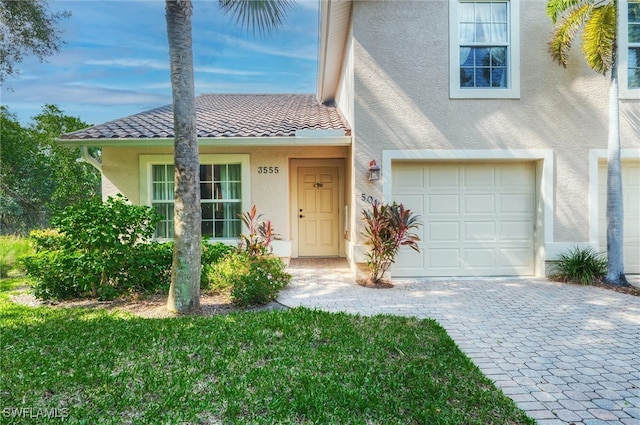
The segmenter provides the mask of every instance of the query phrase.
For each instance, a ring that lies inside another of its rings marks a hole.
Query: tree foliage
[[[10,76],[19,74],[16,65],[22,62],[24,56],[34,55],[42,62],[46,57],[58,53],[61,43],[61,31],[56,27],[60,20],[68,18],[71,14],[67,11],[53,13],[48,10],[46,0],[0,0],[0,83]]]
[[[0,234],[26,234],[33,229],[47,227],[52,214],[80,201],[100,194],[100,174],[88,164],[80,161],[81,155],[79,149],[62,147],[55,143],[55,139],[64,133],[90,126],[78,118],[65,115],[59,108],[53,105],[45,105],[39,115],[35,116],[29,125],[23,126],[6,107],[0,107]]]
[[[624,274],[623,245],[623,210],[621,163],[620,121],[619,106],[618,70],[616,54],[617,22],[618,6],[616,0],[548,0],[546,11],[555,27],[548,45],[550,56],[563,67],[567,67],[569,51],[577,35],[581,34],[582,51],[587,64],[595,71],[603,75],[610,71],[608,127],[607,210],[607,275],[605,279],[607,283],[622,286],[629,285]]]
[[[576,37],[580,34],[583,54],[589,66],[598,73],[605,74],[610,70],[613,64],[616,35],[617,6],[615,1],[587,0],[549,0],[547,4],[547,14],[554,25],[554,30],[549,45],[549,52],[554,60],[566,68],[570,50]]]

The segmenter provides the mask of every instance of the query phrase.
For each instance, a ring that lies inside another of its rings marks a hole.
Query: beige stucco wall
[[[367,206],[358,196],[361,192],[381,200],[383,182],[368,183],[366,166],[371,159],[381,160],[384,150],[413,149],[457,150],[516,149],[551,149],[553,153],[553,242],[564,243],[589,241],[589,152],[594,149],[607,149],[607,131],[608,79],[586,68],[579,45],[574,46],[568,70],[556,65],[548,56],[546,41],[552,27],[542,2],[520,1],[521,79],[521,97],[515,100],[449,99],[448,1],[380,2],[368,1],[354,2],[353,16],[354,134],[354,180],[357,208]],[[640,142],[640,100],[623,100],[621,104],[621,132],[623,149],[639,149]]]
[[[272,221],[276,232],[280,234],[284,242],[291,239],[291,231],[289,207],[290,203],[289,186],[289,167],[291,159],[316,158],[348,158],[349,152],[347,147],[284,146],[240,147],[217,147],[205,146],[200,149],[200,154],[250,154],[250,177],[251,203],[256,205],[259,213]],[[107,196],[120,192],[137,205],[146,201],[140,199],[139,166],[140,155],[164,155],[172,153],[172,148],[131,148],[113,147],[103,149],[103,179],[109,181],[110,192],[103,194]],[[279,167],[279,173],[263,174],[258,172],[258,167]],[[250,206],[244,206],[245,210],[249,210]]]

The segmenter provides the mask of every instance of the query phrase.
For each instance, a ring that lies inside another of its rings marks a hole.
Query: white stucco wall
[[[574,46],[568,70],[558,66],[548,56],[546,43],[552,27],[543,2],[520,2],[521,77],[521,99],[449,99],[449,78],[448,1],[370,1],[354,2],[353,8],[354,144],[354,182],[356,195],[365,193],[375,199],[383,199],[383,182],[371,183],[367,181],[367,165],[372,158],[381,163],[384,152],[409,149],[461,151],[486,150],[543,150],[552,152],[550,168],[553,174],[551,185],[553,224],[548,245],[589,242],[589,152],[593,149],[607,149],[607,129],[608,79],[588,69],[584,63],[579,45]],[[631,149],[640,147],[640,100],[623,100],[621,105],[622,148]],[[367,205],[356,196],[358,210]]]

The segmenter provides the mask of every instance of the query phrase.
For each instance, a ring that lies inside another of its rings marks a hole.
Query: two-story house
[[[553,63],[546,49],[552,27],[543,2],[520,0],[472,1],[463,0],[395,1],[323,0],[320,5],[319,73],[316,95],[205,95],[197,98],[200,152],[203,237],[233,242],[242,229],[237,213],[256,205],[259,212],[271,219],[282,238],[276,245],[277,254],[288,257],[345,256],[354,267],[364,259],[361,211],[375,201],[400,201],[422,217],[420,252],[402,251],[391,273],[395,276],[544,276],[547,262],[576,244],[605,250],[605,222],[608,79],[590,71],[577,50],[566,70]],[[172,237],[173,141],[171,105],[65,135],[60,142],[72,146],[102,146],[103,196],[120,192],[135,203],[153,206],[166,217],[157,232],[160,238]],[[625,260],[627,273],[640,273],[640,2],[619,0],[620,121],[625,209]],[[380,169],[380,179],[372,175],[372,160]]]

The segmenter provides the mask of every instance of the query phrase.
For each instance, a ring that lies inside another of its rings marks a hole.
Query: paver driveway
[[[366,315],[393,314],[435,319],[445,328],[458,345],[495,384],[541,425],[569,424],[584,425],[609,424],[640,425],[640,298],[598,288],[556,283],[540,279],[488,279],[446,280],[404,279],[394,280],[395,287],[388,289],[371,289],[357,286],[344,260],[292,260],[289,270],[294,274],[293,282],[281,294],[278,301],[289,307],[302,306],[330,311],[342,311]]]

